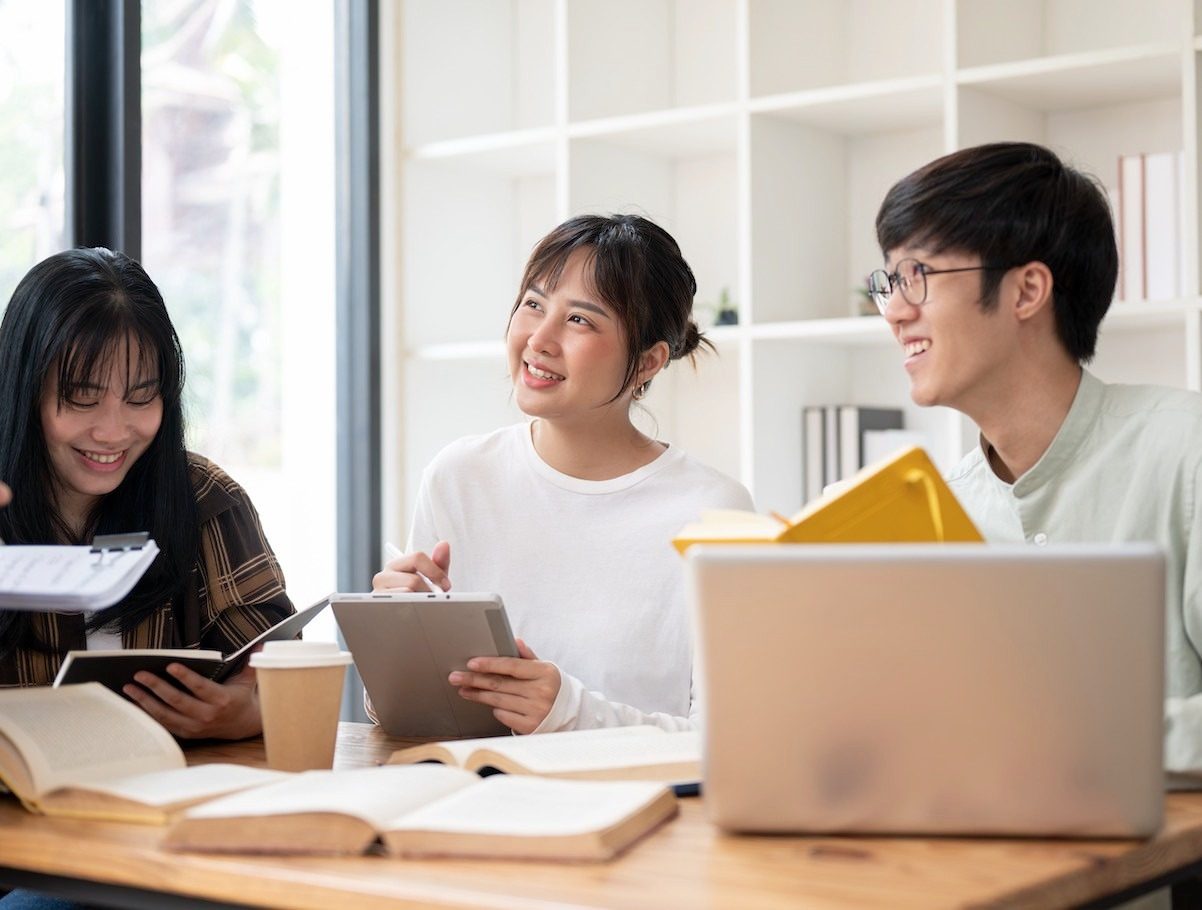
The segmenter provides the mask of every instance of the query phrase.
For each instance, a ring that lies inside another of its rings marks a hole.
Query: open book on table
[[[323,854],[361,854],[378,842],[392,854],[595,860],[609,859],[677,812],[676,798],[661,784],[638,781],[568,781],[512,776],[479,777],[461,769],[430,765],[305,772],[289,780],[222,798],[188,810],[170,827],[163,844],[169,849],[212,852]]]
[[[116,604],[132,589],[158,554],[157,544],[144,533],[130,535],[110,535],[96,538],[92,546],[32,545],[0,545],[0,609],[35,610],[92,611]]]
[[[68,652],[53,683],[55,687],[86,682],[98,682],[120,694],[124,685],[133,682],[134,673],[146,670],[182,687],[175,679],[166,673],[166,666],[171,663],[179,663],[217,682],[221,682],[241,670],[255,647],[267,641],[294,639],[304,626],[328,605],[328,596],[291,615],[257,636],[235,652],[225,656],[219,651],[198,649],[136,649],[91,651],[79,650]]]
[[[170,734],[141,709],[96,683],[62,688],[37,687],[0,690],[0,780],[30,811],[54,815],[163,824],[172,813],[206,799],[289,777],[286,773],[226,764],[187,767],[182,751]]]
[[[441,762],[485,775],[501,773],[572,779],[607,780],[651,780],[673,785],[678,795],[695,795],[701,775],[701,742],[697,731],[668,732],[654,726],[635,726],[517,736],[504,736],[429,743],[398,750],[388,759],[388,764]]]
[[[680,553],[697,543],[830,543],[979,542],[984,540],[923,449],[913,446],[879,462],[866,466],[836,489],[815,500],[791,518],[728,510],[705,512],[700,521],[685,526],[672,541]]]

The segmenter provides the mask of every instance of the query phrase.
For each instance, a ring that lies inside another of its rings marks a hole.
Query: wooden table
[[[217,905],[312,908],[481,907],[539,910],[552,907],[824,908],[1061,907],[1090,903],[1107,907],[1114,896],[1170,879],[1202,862],[1202,793],[1168,795],[1165,830],[1154,840],[1110,842],[891,838],[769,837],[724,835],[705,822],[702,799],[683,799],[680,816],[612,862],[603,864],[399,859],[384,857],[283,858],[178,854],[161,851],[162,827],[50,819],[25,813],[14,800],[0,800],[0,884],[36,888],[94,903],[161,908],[196,906],[199,898]],[[367,725],[342,724],[335,765],[349,768],[372,764],[404,744]],[[252,765],[264,762],[260,740],[191,750],[192,762],[234,760]]]

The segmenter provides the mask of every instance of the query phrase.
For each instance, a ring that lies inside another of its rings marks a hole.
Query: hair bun
[[[694,352],[703,341],[703,335],[694,321],[690,319],[687,324],[684,336],[673,353],[671,359],[677,359],[692,355]]]

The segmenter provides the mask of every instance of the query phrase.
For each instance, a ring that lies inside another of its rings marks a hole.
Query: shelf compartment
[[[928,125],[939,123],[942,118],[943,96],[943,79],[937,76],[921,76],[909,79],[884,82],[870,82],[762,97],[750,101],[749,108],[756,113],[769,113],[829,131],[847,135],[859,135],[912,128],[915,124]]]
[[[405,502],[414,504],[422,470],[444,446],[464,435],[487,433],[523,419],[523,415],[513,402],[504,350],[497,355],[463,362],[436,362],[412,359],[407,362],[404,374],[403,414],[409,415],[403,435],[403,455],[406,465]]]
[[[716,352],[698,351],[695,368],[685,359],[672,362],[654,381],[642,407],[637,406],[631,411],[636,423],[648,435],[680,447],[691,456],[735,478],[740,478],[740,405],[739,352],[737,343],[715,338]]]
[[[868,271],[879,266],[882,258],[875,236],[875,217],[883,197],[895,181],[943,152],[944,133],[941,115],[911,124],[910,130],[850,134],[821,129],[775,112],[753,115],[751,123],[752,314],[755,324],[856,316],[865,302],[859,290]]]
[[[1111,322],[1109,316],[1099,335],[1096,358],[1086,367],[1103,381],[1119,383],[1153,384],[1181,388],[1190,388],[1187,373],[1187,348],[1184,316],[1165,323]]]
[[[555,225],[557,211],[553,148],[550,144],[490,150],[446,157],[413,158],[404,162],[402,203],[406,228],[401,270],[404,331],[408,347],[420,349],[432,345],[494,341],[503,335],[510,307],[517,294],[522,270],[533,245]]]
[[[568,5],[569,121],[611,117],[681,106],[695,106],[736,100],[736,5],[726,0],[573,0]]]
[[[698,311],[716,304],[724,288],[738,306],[738,215],[735,141],[736,123],[734,116],[678,128],[663,126],[571,141],[569,157],[569,212],[582,212],[639,214],[651,219],[673,235],[696,276],[698,290],[695,300]],[[704,129],[706,138],[692,137],[700,145],[680,145],[674,130]]]
[[[733,103],[672,109],[569,124],[567,135],[574,139],[596,138],[612,144],[663,157],[681,157],[689,155],[734,151],[736,143],[736,107]]]
[[[910,401],[908,380],[902,365],[903,357],[900,349],[836,344],[812,340],[765,339],[753,342],[752,390],[755,428],[754,493],[759,511],[774,510],[786,515],[796,511],[802,503],[803,450],[802,413],[806,406],[850,405],[895,407],[903,410],[906,428],[922,433],[927,438],[927,449],[942,471],[952,467],[962,454],[959,418],[946,408],[919,408]]]
[[[753,98],[849,83],[938,75],[943,67],[943,0],[749,0],[750,93]]]
[[[1109,0],[1104,5],[1092,0],[957,0],[955,7],[957,64],[961,69],[1035,58],[1107,51],[1147,44],[1169,43],[1179,46],[1182,12],[1180,0]]]
[[[1176,44],[1157,44],[1097,52],[1047,57],[962,70],[957,75],[958,84],[975,88],[1029,109],[1048,112],[1112,105],[1126,101],[1135,101],[1181,95],[1181,50]]]
[[[553,125],[555,121],[555,59],[556,31],[555,0],[513,0],[501,4],[495,0],[406,0],[401,13],[400,58],[404,136],[408,145],[415,146],[471,135],[496,133]]]

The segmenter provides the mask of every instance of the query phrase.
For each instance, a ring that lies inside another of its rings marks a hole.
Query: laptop
[[[844,545],[695,546],[687,554],[704,689],[703,786],[711,821],[728,830],[761,832],[1128,837],[1150,835],[1160,827],[1163,805],[1164,559],[1153,544],[1047,546],[958,544]]]

